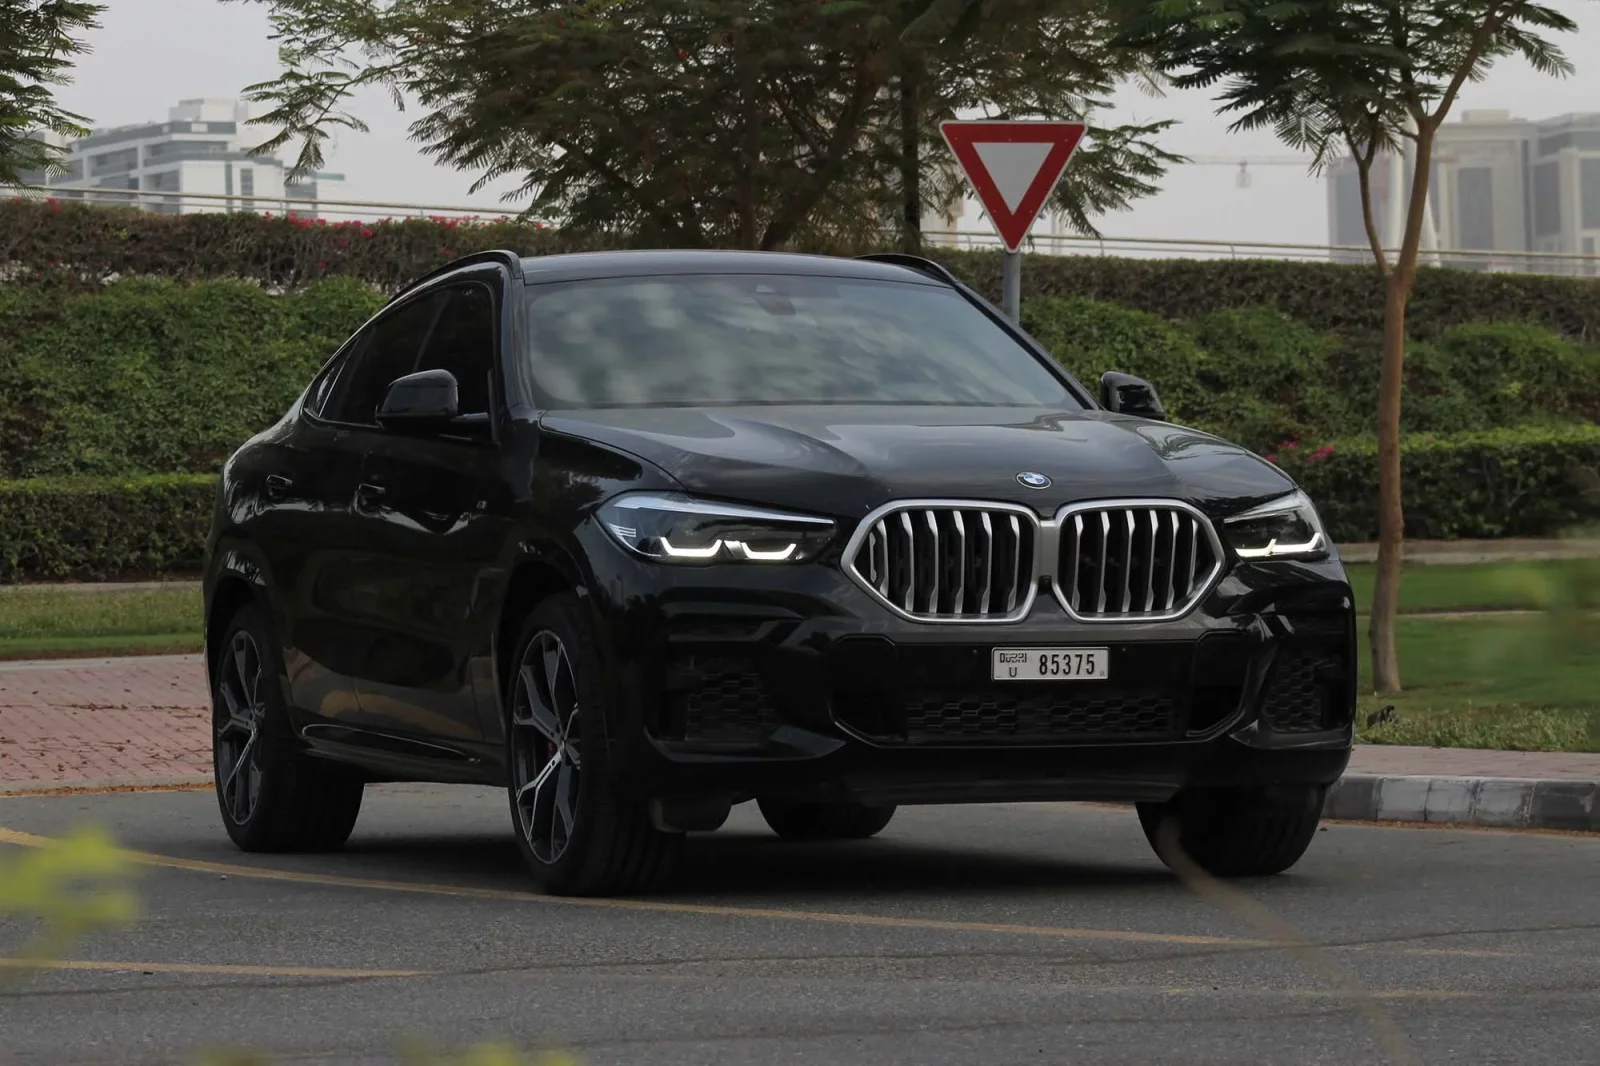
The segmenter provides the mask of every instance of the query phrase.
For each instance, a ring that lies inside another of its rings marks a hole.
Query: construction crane
[[[1236,177],[1236,186],[1242,189],[1249,188],[1251,184],[1250,166],[1297,166],[1309,172],[1312,159],[1310,155],[1232,156],[1208,155],[1186,157],[1185,163],[1199,165],[1237,166],[1238,170]]]

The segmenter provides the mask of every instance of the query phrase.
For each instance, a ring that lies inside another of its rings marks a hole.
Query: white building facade
[[[1449,257],[1449,251],[1544,253],[1590,256],[1600,255],[1600,113],[1569,114],[1541,121],[1516,118],[1508,111],[1469,110],[1457,121],[1444,123],[1437,132],[1429,195],[1430,211],[1441,259],[1454,265],[1480,269],[1519,269],[1519,259],[1497,260],[1491,256]],[[1366,246],[1367,239],[1362,220],[1356,167],[1347,159],[1329,169],[1327,184],[1330,244]],[[1399,160],[1388,155],[1375,162],[1372,176],[1373,214],[1387,247],[1399,242],[1388,232],[1390,169]],[[1596,263],[1572,263],[1573,272],[1596,273]],[[1402,196],[1409,196],[1410,172],[1402,174]]]
[[[262,139],[259,131],[246,129],[247,106],[235,100],[196,99],[183,101],[169,110],[168,121],[96,130],[84,138],[65,142],[65,172],[52,175],[30,175],[30,184],[46,185],[61,198],[91,199],[96,202],[123,202],[152,211],[171,214],[236,210],[291,211],[313,217],[328,184],[343,181],[342,174],[318,173],[296,182],[286,182],[286,165],[276,158],[249,155],[247,149]],[[273,203],[251,202],[261,198]]]

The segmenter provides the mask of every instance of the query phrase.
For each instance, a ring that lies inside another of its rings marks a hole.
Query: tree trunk
[[[737,192],[738,248],[753,251],[760,247],[761,237],[757,213],[759,197],[758,179],[763,135],[761,106],[758,97],[758,73],[753,59],[746,56],[741,74],[743,135],[740,154],[740,175]]]
[[[1404,521],[1400,455],[1400,423],[1405,345],[1405,313],[1411,280],[1398,271],[1387,277],[1382,360],[1380,373],[1378,433],[1379,547],[1369,633],[1374,689],[1380,693],[1399,692],[1401,684],[1395,637],[1404,535]]]
[[[1404,537],[1404,518],[1401,473],[1400,436],[1406,338],[1406,308],[1415,281],[1421,233],[1427,207],[1434,129],[1432,120],[1414,123],[1416,150],[1404,231],[1396,263],[1385,281],[1384,340],[1379,385],[1378,448],[1379,469],[1379,550],[1369,634],[1374,688],[1378,693],[1396,693],[1401,687],[1395,632]]]
[[[900,183],[902,195],[902,249],[909,254],[922,254],[922,234],[921,225],[923,210],[920,182],[920,145],[921,121],[919,60],[913,56],[907,59],[899,80],[900,166]]]

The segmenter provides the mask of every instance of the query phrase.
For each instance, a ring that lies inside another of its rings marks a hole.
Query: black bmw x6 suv
[[[1221,876],[1281,872],[1301,857],[1351,750],[1355,660],[1352,591],[1310,501],[1272,464],[1213,436],[1166,422],[1154,388],[1133,376],[1106,374],[1098,399],[983,299],[933,262],[899,255],[850,259],[730,252],[630,252],[539,257],[489,252],[457,261],[408,287],[336,352],[283,419],[245,444],[224,467],[206,564],[207,657],[214,691],[216,788],[226,831],[245,850],[337,849],[353,830],[366,782],[427,781],[505,785],[518,844],[540,887],[552,893],[637,892],[662,879],[690,832],[717,829],[734,804],[754,799],[772,830],[788,838],[865,838],[884,828],[899,804],[1050,800],[1133,801],[1151,841],[1162,826],[1195,862]]]

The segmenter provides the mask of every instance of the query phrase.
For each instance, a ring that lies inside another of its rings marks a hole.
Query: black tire
[[[359,816],[365,783],[354,771],[306,755],[296,747],[285,701],[279,646],[263,611],[253,603],[238,610],[225,628],[212,673],[214,784],[225,829],[235,844],[246,852],[334,851],[345,845]]]
[[[617,721],[609,688],[602,681],[602,661],[593,629],[577,596],[565,592],[540,602],[523,623],[506,673],[508,797],[518,846],[538,888],[553,895],[596,896],[641,893],[657,887],[669,877],[682,851],[684,835],[656,829],[644,801],[625,795],[610,765],[605,735],[606,723]],[[550,653],[564,655],[551,674]]]
[[[893,806],[874,807],[850,802],[822,803],[795,802],[763,798],[758,800],[758,806],[769,827],[782,838],[794,840],[845,840],[870,838],[884,829],[890,822],[897,808]]]
[[[1161,833],[1164,820],[1176,819],[1178,847],[1201,869],[1217,877],[1246,877],[1274,875],[1289,869],[1303,856],[1315,836],[1322,813],[1325,789],[1320,787],[1279,787],[1271,788],[1210,788],[1184,791],[1167,803],[1138,803],[1139,820],[1149,843],[1166,862]]]

